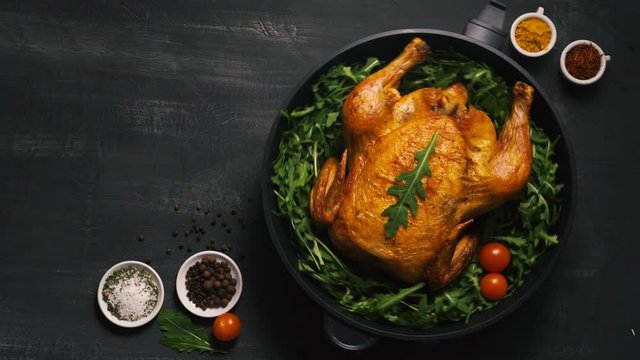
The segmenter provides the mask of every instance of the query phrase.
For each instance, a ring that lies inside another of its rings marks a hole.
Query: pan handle
[[[485,7],[477,18],[470,19],[464,31],[464,35],[487,44],[497,49],[501,48],[506,37],[506,32],[502,30],[507,6],[497,1],[491,0]]]
[[[378,342],[379,338],[360,331],[349,325],[343,323],[324,312],[324,322],[325,330],[330,340],[336,345],[344,350],[355,351],[363,350],[371,347]]]

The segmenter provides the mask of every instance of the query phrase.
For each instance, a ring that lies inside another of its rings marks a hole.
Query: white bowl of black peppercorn
[[[176,280],[176,288],[177,294],[183,306],[194,315],[207,318],[213,318],[230,311],[237,303],[241,295],[242,289],[242,277],[239,267],[229,256],[220,252],[212,251],[203,251],[193,255],[186,260],[179,269]]]

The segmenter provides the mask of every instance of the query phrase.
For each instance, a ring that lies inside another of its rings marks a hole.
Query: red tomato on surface
[[[479,261],[482,268],[488,272],[500,272],[507,268],[510,262],[511,257],[509,249],[501,243],[497,242],[491,242],[484,245],[479,252]]]
[[[486,299],[491,301],[495,301],[500,299],[505,296],[508,288],[508,283],[506,278],[502,274],[498,273],[489,273],[482,277],[480,281],[480,288],[482,296]]]
[[[213,324],[212,328],[214,337],[220,341],[230,341],[236,339],[239,335],[241,331],[242,327],[242,323],[240,319],[235,315],[231,313],[225,313],[216,318]]]

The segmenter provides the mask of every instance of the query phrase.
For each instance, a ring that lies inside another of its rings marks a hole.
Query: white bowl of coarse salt
[[[147,264],[137,261],[123,261],[113,266],[106,271],[99,284],[97,296],[99,307],[107,319],[119,326],[129,328],[139,327],[151,321],[158,313],[162,307],[164,296],[164,289],[162,281],[156,271]]]

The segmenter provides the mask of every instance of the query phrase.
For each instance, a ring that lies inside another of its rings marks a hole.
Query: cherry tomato
[[[511,256],[508,248],[504,245],[498,242],[491,242],[484,245],[481,249],[479,255],[479,261],[482,268],[488,272],[500,272],[507,268],[510,262]]]
[[[235,315],[231,313],[225,313],[216,318],[213,324],[212,328],[214,337],[219,340],[224,342],[229,341],[236,339],[239,335],[241,331],[242,327],[242,323],[240,319]]]
[[[482,277],[480,281],[480,288],[482,296],[486,299],[491,301],[495,301],[501,299],[506,294],[508,286],[507,280],[502,274],[498,273],[489,273]]]

